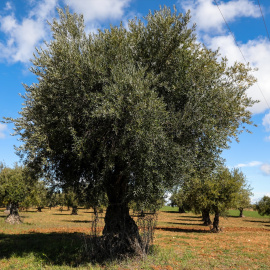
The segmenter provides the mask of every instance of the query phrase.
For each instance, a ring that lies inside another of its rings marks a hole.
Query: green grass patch
[[[160,211],[167,212],[179,212],[179,208],[178,207],[164,206],[160,209]]]
[[[260,214],[256,211],[248,211],[244,210],[243,213],[244,216],[246,217],[261,218],[270,218],[270,216],[264,216],[258,215]],[[239,217],[240,211],[238,210],[229,210],[228,213],[229,211],[229,216],[235,217]]]

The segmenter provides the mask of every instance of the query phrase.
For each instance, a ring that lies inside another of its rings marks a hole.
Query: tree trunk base
[[[207,226],[212,225],[212,222],[210,218],[210,214],[208,210],[203,210],[202,213],[202,220],[204,221],[203,225]]]
[[[11,214],[6,218],[5,222],[11,224],[21,224],[22,222],[22,221],[19,215],[15,214]]]
[[[103,232],[103,241],[105,248],[109,254],[109,257],[121,257],[130,254],[140,254],[142,251],[142,243],[138,228],[134,220],[130,216],[128,207],[125,205],[109,205],[106,212],[105,221],[105,226]]]
[[[216,233],[218,233],[222,231],[222,230],[219,226],[219,217],[220,213],[217,211],[215,211],[215,215],[213,225],[211,229],[210,227],[211,232]]]
[[[71,215],[78,215],[78,210],[76,206],[75,205],[72,209]]]
[[[185,212],[184,207],[179,207],[179,208],[178,212],[181,213],[186,213],[186,210]]]

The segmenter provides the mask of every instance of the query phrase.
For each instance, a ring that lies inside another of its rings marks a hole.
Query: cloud
[[[4,124],[0,123],[0,139],[2,139],[6,137],[5,132],[6,130],[7,132],[7,128],[8,129],[6,124]]]
[[[11,10],[12,9],[12,5],[11,2],[8,1],[8,3],[7,1],[4,9],[4,10],[8,11],[6,10]]]
[[[266,164],[263,164],[260,168],[263,173],[267,175],[270,175],[270,164],[264,163]]]
[[[5,36],[6,43],[0,42],[0,60],[6,60],[10,62],[28,62],[30,58],[32,58],[35,47],[40,46],[43,41],[49,36],[49,27],[46,22],[46,20],[55,17],[55,9],[57,4],[57,0],[45,0],[43,1],[39,1],[20,22],[16,19],[14,13],[12,13],[6,16],[0,17],[0,29]]]
[[[65,4],[66,4],[73,10],[77,13],[85,15],[84,16],[85,22],[87,23],[95,21],[101,21],[107,19],[118,19],[122,17],[124,13],[124,9],[129,5],[130,0],[98,0],[100,1],[92,0],[87,0],[89,1],[81,0],[65,0]]]
[[[236,44],[234,38],[229,34],[224,21],[218,9],[213,0],[186,0],[178,2],[185,10],[190,9],[191,11],[192,20],[197,23],[198,37],[200,41],[213,50],[220,49],[221,56],[227,56],[230,65],[234,64],[235,61],[243,62],[248,61],[252,68],[259,69],[252,74],[257,78],[258,82],[249,89],[246,92],[248,96],[255,100],[260,101],[251,108],[249,108],[252,113],[262,113],[269,108],[270,102],[270,82],[269,78],[270,70],[270,42],[265,38],[259,37],[246,43],[236,42],[239,44]],[[228,24],[238,18],[245,17],[260,18],[260,11],[258,6],[254,4],[254,1],[246,0],[235,0],[226,2],[219,1],[219,6]],[[243,59],[242,53],[243,54],[245,59]]]
[[[44,40],[50,40],[50,28],[47,23],[47,19],[49,21],[56,17],[56,7],[62,1],[58,0],[42,0],[38,1],[28,0],[29,5],[31,8],[20,21],[16,17],[13,11],[13,6],[9,0],[6,4],[6,10],[10,14],[0,17],[0,30],[4,35],[4,42],[0,40],[0,61],[5,60],[9,62],[20,62],[27,63],[33,56],[33,52],[35,52],[35,47],[38,47],[42,45]],[[122,17],[126,8],[131,0],[80,0],[63,0],[64,3],[70,6],[71,10],[84,15],[87,32],[95,32],[100,25],[99,24],[102,20],[111,19],[118,19]]]
[[[202,31],[220,33],[224,32],[226,26],[224,21],[217,6],[215,5],[213,0],[178,0],[179,3],[185,11],[190,10],[192,17],[192,21],[196,22],[198,31]],[[218,1],[220,10],[221,10],[223,15],[227,22],[231,22],[240,17],[252,17],[256,18],[260,16],[259,6],[255,5],[252,1],[246,0],[237,0],[233,1],[223,2]]]
[[[262,123],[266,130],[266,131],[270,131],[270,112],[264,116],[263,121]]]
[[[235,166],[235,167],[239,168],[248,167],[254,167],[258,166],[262,164],[262,162],[258,161],[251,161],[253,162],[246,163],[242,163]]]
[[[255,100],[260,101],[254,105],[250,110],[254,113],[262,113],[269,108],[270,100],[270,82],[269,78],[270,70],[270,43],[267,39],[259,38],[255,40],[251,40],[244,44],[239,44],[239,49],[237,46],[232,36],[230,35],[222,35],[216,37],[204,36],[204,43],[210,48],[214,50],[220,48],[221,55],[227,57],[230,65],[232,65],[235,61],[244,62],[243,57],[241,53],[242,52],[247,62],[249,62],[251,67],[259,70],[252,74],[257,78],[257,82],[251,88],[247,90],[247,95]]]

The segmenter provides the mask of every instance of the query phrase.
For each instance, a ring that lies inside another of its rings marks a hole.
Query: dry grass
[[[25,223],[18,225],[9,225],[4,222],[4,209],[0,209],[0,269],[45,269],[70,269],[80,264],[81,269],[178,269],[270,269],[270,262],[269,258],[270,250],[270,218],[259,218],[249,217],[241,218],[235,217],[221,218],[221,225],[223,232],[218,234],[210,233],[209,227],[202,226],[201,217],[189,213],[185,214],[180,214],[176,212],[159,212],[158,223],[154,239],[155,251],[145,261],[131,260],[100,265],[93,265],[88,262],[82,262],[84,258],[80,257],[83,240],[82,232],[89,235],[94,212],[84,209],[79,209],[77,217],[70,215],[71,210],[61,212],[57,209],[46,209],[39,213],[33,209],[20,213]],[[101,231],[103,224],[102,217],[99,226]]]

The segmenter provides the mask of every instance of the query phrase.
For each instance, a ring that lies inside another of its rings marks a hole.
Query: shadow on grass
[[[28,234],[0,234],[0,260],[5,258],[8,259],[12,257],[12,256],[21,257],[27,256],[29,253],[33,254],[37,260],[42,260],[51,265],[63,265],[78,266],[79,264],[88,263],[83,253],[83,234],[79,233],[51,233],[47,234],[39,233],[30,233]]]
[[[57,215],[62,216],[66,215],[71,216],[71,213],[67,214],[63,213],[59,213],[55,214],[51,214],[53,215]]]
[[[160,211],[166,213],[177,214],[175,213],[180,214],[182,214],[178,212],[180,211],[176,211],[172,210],[173,211]]]
[[[210,233],[210,230],[208,229],[201,229],[203,230],[197,229],[179,228],[175,227],[177,228],[163,227],[156,227],[157,232],[159,230],[165,231],[176,232],[193,233]]]
[[[180,220],[193,221],[197,221],[194,219],[202,220],[202,217],[197,217],[187,216],[183,216],[185,217],[181,217],[176,220]]]
[[[165,222],[168,224],[180,225],[193,226],[204,226],[205,227],[205,225],[204,225],[201,223],[202,224],[192,223],[182,223],[178,222],[180,223],[176,222]]]
[[[61,221],[66,222],[81,223],[91,223],[94,221],[86,220],[63,220]]]
[[[261,223],[265,224],[266,223],[270,224],[270,219],[269,221],[265,221],[257,220],[259,221],[251,220],[243,220],[246,222],[257,223]],[[268,224],[267,226],[269,226]]]

